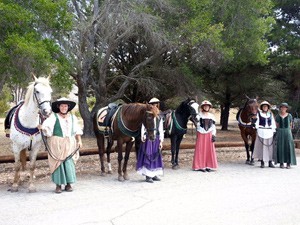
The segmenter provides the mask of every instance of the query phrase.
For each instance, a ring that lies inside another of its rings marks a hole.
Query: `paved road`
[[[7,191],[8,186],[0,185],[0,224],[11,225],[50,225],[54,224],[75,225],[91,225],[95,224],[106,225],[169,225],[233,225],[238,224],[247,225],[270,224],[274,225],[281,224],[289,225],[300,224],[300,166],[295,166],[290,169],[269,168],[261,169],[258,164],[254,166],[247,166],[242,161],[235,163],[220,163],[218,172],[209,173],[195,172],[186,167],[175,171],[166,167],[163,181],[150,184],[144,182],[140,176],[132,172],[130,181],[124,182],[118,182],[115,174],[105,177],[96,176],[80,177],[74,188],[74,192],[58,194],[53,193],[53,183],[39,184],[37,193],[29,194],[24,186],[18,193],[11,193]]]

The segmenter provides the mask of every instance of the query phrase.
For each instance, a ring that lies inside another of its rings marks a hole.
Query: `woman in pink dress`
[[[209,172],[212,170],[216,170],[218,166],[215,148],[214,141],[215,143],[216,133],[215,118],[213,114],[209,112],[209,111],[213,104],[206,100],[201,103],[200,120],[197,125],[197,137],[194,154],[192,169],[196,171]]]

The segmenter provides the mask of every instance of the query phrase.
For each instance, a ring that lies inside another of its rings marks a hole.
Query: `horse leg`
[[[103,157],[104,155],[104,135],[99,133],[96,133],[97,143],[98,148],[98,152],[99,156],[101,169],[100,176],[104,176],[105,174],[105,169]]]
[[[123,143],[120,143],[122,142],[118,140],[117,146],[118,150],[118,180],[120,181],[124,181],[124,179],[122,175],[122,169],[120,168],[122,168],[123,152],[122,154],[123,146],[122,147]]]
[[[38,151],[39,148],[36,149],[38,150],[31,150],[30,155],[30,172],[29,185],[29,189],[28,189],[30,193],[32,193],[36,192],[36,188],[34,184],[34,174],[36,166],[36,159]]]
[[[111,149],[113,144],[113,140],[108,140],[107,142],[107,146],[106,150],[107,158],[108,170],[108,174],[112,174],[112,169],[111,165],[110,158]]]
[[[249,145],[248,143],[245,143],[246,155],[247,157],[246,164],[249,164],[250,166],[250,158]]]
[[[250,164],[250,165],[254,165],[255,164],[254,161],[253,156],[254,146],[254,142],[252,141],[250,148],[251,153]]]
[[[128,142],[126,145],[125,151],[125,155],[123,167],[123,176],[124,180],[129,180],[129,177],[127,171],[127,166],[130,154],[133,144],[133,142]]]
[[[181,142],[183,138],[183,135],[179,135],[177,138],[176,142],[176,146],[175,151],[176,149],[175,156],[175,160],[174,164],[173,169],[178,169],[179,167],[178,158],[180,147]]]
[[[15,171],[13,183],[12,188],[9,190],[12,192],[17,192],[18,190],[20,175],[21,164],[20,157],[20,152],[16,151],[14,151],[15,164],[14,167]],[[23,149],[22,151],[24,151]]]
[[[176,135],[172,135],[170,138],[171,142],[171,160],[172,168],[175,164],[175,159],[176,145],[176,141],[177,137]]]

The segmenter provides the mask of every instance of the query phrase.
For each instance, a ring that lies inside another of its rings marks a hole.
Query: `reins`
[[[52,158],[57,161],[64,162],[69,159],[73,157],[76,153],[78,150],[79,152],[80,147],[79,147],[76,149],[68,156],[64,159],[60,159],[56,156],[54,154],[51,150],[46,139],[46,137],[41,130],[41,134],[43,142],[45,146],[45,148],[48,153],[51,157]],[[42,118],[40,114],[40,125],[42,122],[41,118]]]

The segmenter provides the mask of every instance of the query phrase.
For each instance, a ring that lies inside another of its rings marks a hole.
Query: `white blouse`
[[[69,115],[65,118],[61,117],[58,113],[57,116],[59,120],[63,135],[63,137],[70,137],[76,135],[82,135],[83,133],[82,129],[79,126],[78,120],[76,116],[72,114],[67,114]],[[42,125],[42,129],[44,134],[49,137],[54,135],[53,134],[54,126],[56,122],[56,117],[53,112],[43,123]],[[72,128],[72,121],[73,123],[73,129]],[[72,132],[72,130],[73,131],[73,135]]]
[[[211,119],[212,121],[213,122],[208,130],[205,130],[204,128],[200,126],[200,120],[197,124],[197,132],[203,133],[203,134],[207,133],[212,132],[212,135],[216,135],[215,116],[211,113],[205,114],[205,115],[201,112],[199,113],[200,119]]]
[[[159,119],[158,132],[159,130],[159,139],[162,143],[164,140],[164,135],[163,124],[163,120],[161,119]],[[146,129],[144,125],[145,124],[142,124],[141,131],[141,139],[144,140],[147,138],[146,133]],[[156,125],[157,120],[155,118],[155,127],[157,127],[157,123]]]

